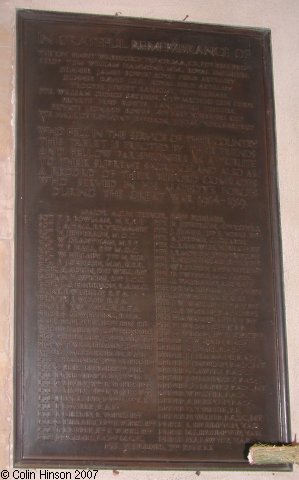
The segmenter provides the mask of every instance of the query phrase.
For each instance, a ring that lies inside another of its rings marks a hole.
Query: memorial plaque
[[[289,442],[286,354],[275,155],[273,98],[269,31],[140,19],[28,11],[18,11],[17,243],[15,464],[25,466],[94,466],[127,468],[256,469],[246,461],[246,447],[253,442]],[[288,470],[288,464],[274,468]]]

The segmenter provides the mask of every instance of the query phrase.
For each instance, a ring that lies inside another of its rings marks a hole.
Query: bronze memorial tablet
[[[270,39],[268,30],[139,19],[19,10],[18,15],[18,67],[16,310],[15,466],[80,466],[189,469],[255,469],[246,461],[246,449],[252,442],[289,442],[286,354],[276,173]],[[290,469],[287,464],[275,469]]]

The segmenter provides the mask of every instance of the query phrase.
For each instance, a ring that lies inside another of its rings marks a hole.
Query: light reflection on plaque
[[[108,17],[22,11],[18,12],[18,71],[17,272],[16,321],[17,330],[16,421],[15,461],[17,465],[97,465],[122,467],[254,469],[248,466],[244,453],[248,444],[258,441],[276,442],[289,440],[285,352],[273,124],[273,105],[268,31]]]

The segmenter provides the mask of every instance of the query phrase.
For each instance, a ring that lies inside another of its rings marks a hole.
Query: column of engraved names
[[[175,330],[170,314],[169,283],[169,217],[161,215],[161,218],[154,218],[154,263],[157,337],[156,341],[157,355],[158,399],[158,424],[159,428],[158,433],[157,443],[162,450],[175,451],[180,450],[180,444],[178,441],[177,436],[181,431],[182,426],[175,416],[177,400],[181,399],[182,391],[182,377],[181,362],[180,337]],[[172,419],[171,426],[165,421],[165,413],[164,411],[167,400],[171,401]]]
[[[155,271],[156,305],[157,327],[157,359],[159,392],[158,405],[159,431],[158,444],[162,450],[166,450],[171,452],[180,451],[181,447],[181,437],[184,429],[179,409],[184,396],[181,341],[181,336],[180,327],[174,323],[171,315],[170,280],[169,220],[169,216],[164,219],[154,220],[154,235],[155,255],[154,259]]]
[[[148,241],[149,228],[145,220],[131,218],[122,213],[111,215],[104,211],[86,211],[77,216],[59,215],[52,217],[52,240],[57,248],[57,255],[53,262],[55,274],[51,279],[52,289],[44,283],[46,296],[40,297],[39,348],[40,358],[47,362],[47,377],[53,383],[50,397],[45,394],[46,383],[42,369],[40,374],[39,423],[39,434],[41,438],[52,440],[101,440],[109,438],[102,446],[106,451],[121,449],[132,442],[143,442],[144,438],[155,434],[156,423],[154,418],[153,397],[153,376],[154,361],[152,335],[152,316],[148,309],[152,280],[146,254],[151,247]],[[44,260],[41,255],[39,266],[40,276],[44,275]],[[42,253],[44,235],[42,223],[39,238]],[[46,430],[48,424],[55,424],[55,430]],[[46,407],[50,413],[47,419],[43,413]],[[46,340],[51,333],[52,343],[46,344]],[[52,313],[48,318],[45,314],[46,307]]]
[[[63,312],[63,305],[60,301],[60,297],[53,301],[56,294],[54,287],[57,274],[57,269],[55,259],[55,220],[54,215],[49,214],[39,215],[38,229],[39,233],[38,254],[38,308],[37,312],[38,318],[38,423],[38,436],[46,440],[55,438],[56,430],[56,404],[55,400],[56,386],[55,349],[55,339],[52,337],[50,328],[53,316],[59,321]]]
[[[177,441],[181,440],[183,450],[191,452],[222,448],[228,443],[244,444],[249,441],[263,436],[263,418],[258,405],[264,390],[263,376],[259,375],[259,380],[255,372],[261,373],[265,360],[254,351],[263,340],[263,334],[259,332],[260,310],[260,229],[257,225],[227,224],[222,217],[190,215],[173,216],[170,229],[170,305],[173,327],[181,332],[181,355],[183,359],[184,376],[182,384],[185,394],[180,402],[179,417],[184,423],[185,429],[180,436],[177,431]],[[165,399],[164,417],[172,424],[173,411],[169,414],[166,407],[173,399]]]

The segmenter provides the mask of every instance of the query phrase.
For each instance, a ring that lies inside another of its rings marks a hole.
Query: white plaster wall
[[[291,412],[293,436],[299,433],[299,343],[298,339],[299,299],[299,160],[299,74],[299,0],[149,0],[145,1],[131,0],[0,0],[0,470],[7,467],[12,473],[12,371],[13,337],[13,268],[14,178],[14,121],[15,93],[14,86],[15,64],[15,8],[24,8],[81,12],[129,16],[182,20],[188,15],[188,21],[243,26],[269,27],[272,31],[278,158],[285,285],[286,311],[288,339]],[[295,467],[293,473],[273,473],[201,472],[200,479],[205,480],[238,480],[250,478],[258,480],[275,479],[299,480],[299,467]],[[120,471],[117,479],[122,480],[170,480],[197,479],[195,472],[172,472]],[[111,479],[116,478],[112,470],[98,473],[98,479]]]

